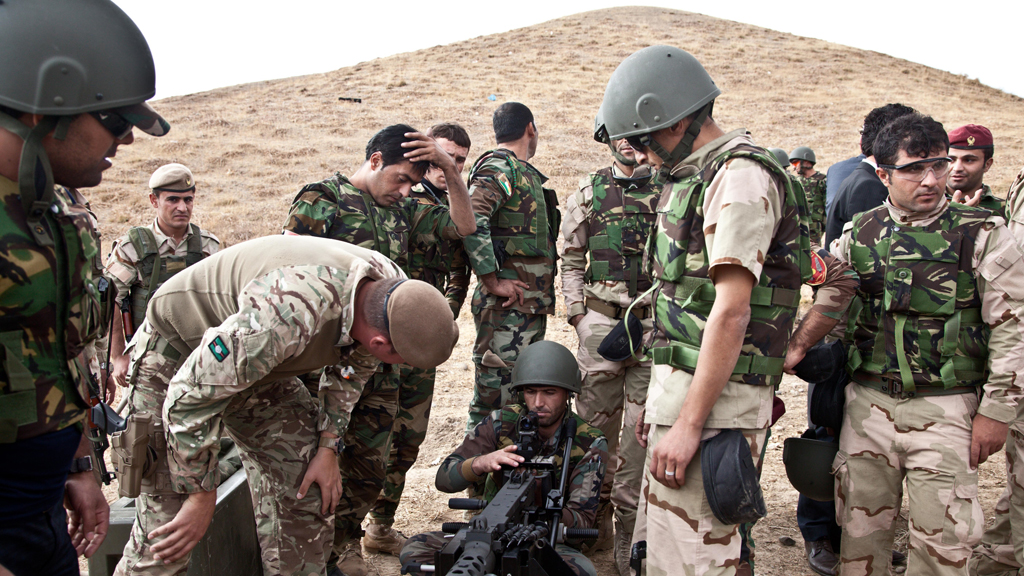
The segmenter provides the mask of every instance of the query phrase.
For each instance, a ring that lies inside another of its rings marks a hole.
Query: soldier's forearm
[[[453,167],[444,173],[448,187],[450,210],[451,217],[460,235],[465,237],[475,233],[477,229],[476,216],[471,205],[468,190],[459,173]]]

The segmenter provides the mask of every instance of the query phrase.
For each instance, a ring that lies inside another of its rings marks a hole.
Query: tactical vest
[[[457,262],[464,266],[467,260],[463,243],[459,240],[449,240],[438,236],[433,243],[427,244],[415,242],[410,237],[408,251],[409,268],[407,272],[410,278],[425,281],[445,294],[453,263]],[[413,188],[409,198],[421,204],[430,205],[449,206],[447,195],[435,193],[422,183]],[[420,225],[416,212],[411,223],[412,231],[417,230]]]
[[[660,193],[651,185],[652,177],[640,182],[627,178],[615,179],[610,166],[589,175],[593,194],[592,207],[588,215],[588,266],[585,276],[587,282],[613,281],[627,283],[629,297],[651,288],[651,278],[641,269],[643,252],[656,220],[656,210]]]
[[[128,238],[135,250],[138,258],[136,268],[141,282],[132,286],[130,290],[133,328],[136,332],[145,319],[148,304],[154,293],[169,279],[179,272],[203,259],[201,231],[197,225],[190,223],[191,234],[186,242],[187,254],[183,256],[160,256],[159,245],[152,230],[147,227],[133,227],[128,232]]]
[[[721,154],[694,175],[667,185],[659,204],[657,229],[651,238],[649,252],[652,258],[652,275],[659,281],[654,300],[657,326],[671,341],[669,346],[652,350],[654,364],[667,364],[692,374],[695,370],[706,321],[715,299],[715,287],[708,277],[710,264],[704,234],[703,204],[706,192],[716,175],[731,159],[744,158],[758,163],[771,172],[782,193],[782,219],[766,253],[758,283],[752,290],[750,305],[751,314],[739,357],[730,380],[753,385],[775,385],[780,382],[786,353],[800,299],[800,287],[811,275],[805,197],[797,193],[791,179],[765,150],[748,144],[742,144]]]
[[[16,196],[17,184],[7,185],[10,180],[0,179],[0,229],[5,247],[0,254],[0,264],[4,269],[0,286],[0,357],[0,443],[8,443],[61,429],[84,418],[89,390],[86,369],[77,358],[87,343],[102,335],[106,324],[103,318],[100,288],[106,282],[101,273],[100,247],[91,216],[86,206],[69,199],[69,192],[57,186],[55,201],[38,225],[50,228],[53,246],[38,246],[28,228],[20,199]]]
[[[496,253],[503,248],[506,256],[555,258],[555,233],[560,227],[561,215],[557,208],[557,199],[554,190],[541,187],[546,179],[529,164],[516,158],[514,154],[506,150],[497,149],[485,153],[474,164],[469,179],[474,180],[477,172],[487,160],[494,158],[504,161],[508,166],[510,177],[502,173],[484,178],[495,181],[498,187],[505,191],[508,200],[492,218],[490,224],[491,237]],[[500,269],[496,275],[500,278],[516,278],[515,271],[510,269]],[[524,166],[530,172],[524,175]]]
[[[856,318],[848,369],[855,379],[857,370],[876,376],[889,376],[901,382],[906,392],[924,386],[951,388],[959,386],[979,386],[984,382],[990,329],[981,317],[981,300],[972,266],[972,258],[978,233],[990,215],[988,211],[950,204],[946,211],[927,227],[903,226],[893,221],[886,206],[859,215],[854,221],[850,251],[850,262],[860,277],[859,295],[863,305]]]

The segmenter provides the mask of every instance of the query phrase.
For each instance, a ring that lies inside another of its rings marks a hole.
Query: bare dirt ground
[[[542,139],[534,164],[552,179],[550,183],[565,199],[585,173],[608,164],[608,150],[591,139],[593,119],[610,74],[624,57],[649,44],[674,44],[695,54],[723,90],[714,112],[724,128],[747,127],[759,144],[786,148],[807,145],[816,150],[819,171],[858,152],[859,129],[864,113],[885,102],[903,102],[935,117],[950,129],[969,122],[989,126],[996,140],[996,162],[985,180],[1002,196],[1024,161],[1024,100],[966,78],[872,52],[689,13],[657,8],[619,8],[584,13],[513,31],[370,61],[329,73],[249,84],[157,101],[154,105],[174,126],[165,138],[139,137],[134,145],[121,148],[101,187],[85,191],[99,217],[106,247],[130,226],[148,223],[153,216],[146,197],[149,175],[163,163],[180,162],[192,167],[199,188],[194,222],[214,231],[227,245],[280,231],[292,197],[304,183],[320,180],[337,171],[350,175],[363,160],[365,143],[374,132],[387,125],[404,121],[424,130],[437,121],[457,121],[466,127],[474,140],[471,158],[494,145],[490,119],[493,108],[505,101],[520,101],[532,107]],[[459,320],[462,339],[451,360],[439,368],[431,425],[418,462],[411,472],[395,526],[408,535],[437,528],[442,521],[459,519],[432,485],[438,463],[461,441],[472,387],[471,341],[474,330],[467,304]],[[806,426],[805,388],[799,380],[785,378],[779,392],[789,411],[775,426],[765,461],[762,483],[770,514],[755,529],[758,575],[810,575],[795,518],[797,494],[786,478],[781,459],[783,438],[799,435]],[[988,513],[1005,483],[1002,454],[997,454],[981,470],[981,499]],[[567,323],[561,301],[546,336],[575,350],[577,338]],[[367,560],[377,575],[399,574],[398,559],[370,554]],[[593,557],[601,575],[614,574],[610,551]],[[797,540],[796,548],[778,544],[783,535]],[[362,103],[343,102],[339,97],[362,98]]]

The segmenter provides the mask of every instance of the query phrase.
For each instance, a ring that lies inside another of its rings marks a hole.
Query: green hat
[[[513,391],[530,386],[553,386],[562,388],[574,393],[580,393],[582,378],[578,363],[572,352],[559,343],[545,340],[530,345],[519,355],[512,372],[512,383],[509,390]]]
[[[767,149],[773,156],[782,168],[786,168],[789,164],[789,156],[785,150],[781,148],[773,148],[775,147]]]
[[[806,146],[799,146],[789,153],[789,160],[804,160],[810,162],[812,165],[816,163],[816,159],[815,154],[812,149]]]

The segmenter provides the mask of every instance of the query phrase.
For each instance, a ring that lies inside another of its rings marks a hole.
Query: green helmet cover
[[[784,169],[789,166],[789,157],[787,153],[784,149],[780,148],[769,148],[768,150],[774,157],[779,164]]]
[[[574,393],[580,393],[582,376],[575,356],[564,346],[556,342],[546,340],[533,343],[521,353],[515,363],[512,373],[511,392],[530,386],[553,386],[562,388]]]
[[[817,163],[814,151],[810,147],[804,146],[799,146],[789,153],[789,160],[804,160],[810,162],[812,165]]]

